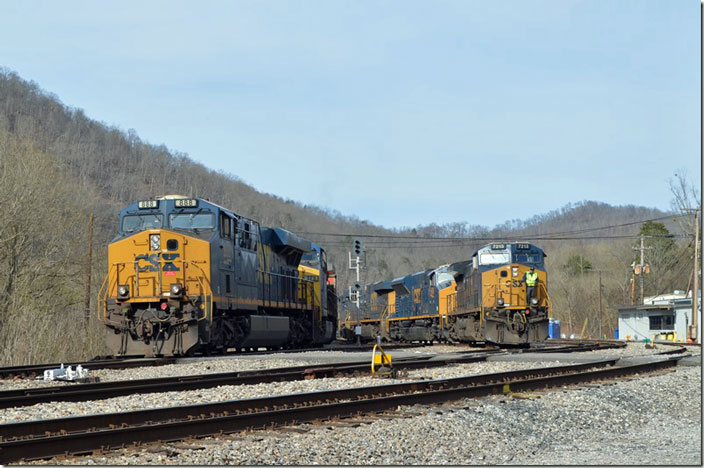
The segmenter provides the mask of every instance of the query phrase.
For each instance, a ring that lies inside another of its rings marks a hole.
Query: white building
[[[642,340],[646,338],[652,339],[654,335],[665,333],[670,334],[675,333],[675,340],[679,342],[686,342],[689,328],[692,324],[692,312],[691,291],[687,294],[679,289],[670,294],[648,297],[644,298],[644,305],[623,305],[614,307],[618,310],[618,335],[621,340]],[[698,305],[697,320],[698,324],[696,342],[701,343],[702,324],[701,309],[701,293],[698,293]]]

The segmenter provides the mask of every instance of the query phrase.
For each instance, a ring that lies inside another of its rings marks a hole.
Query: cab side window
[[[244,226],[244,237],[245,243],[244,248],[249,249],[251,249],[251,223],[245,221]]]
[[[247,220],[243,220],[241,224],[241,229],[238,233],[239,243],[239,247],[246,249],[251,249],[251,222]]]
[[[252,222],[250,228],[251,246],[250,248],[255,251],[257,250],[257,246],[259,239],[259,226],[256,222]]]
[[[225,213],[220,213],[220,231],[221,237],[226,238],[231,238],[232,236],[231,218]]]

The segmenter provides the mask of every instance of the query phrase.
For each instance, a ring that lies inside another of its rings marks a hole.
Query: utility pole
[[[599,325],[599,339],[601,340],[603,336],[603,306],[602,302],[603,292],[602,273],[611,271],[609,270],[602,270],[590,269],[585,272],[592,273],[599,273],[599,315],[598,319]]]
[[[692,296],[691,300],[692,304],[691,324],[687,331],[687,339],[696,342],[698,338],[699,307],[698,300],[700,280],[699,246],[700,218],[700,208],[685,208],[681,210],[689,215],[694,211],[695,217],[694,228],[695,234],[694,255],[693,270],[691,276],[690,275],[692,288],[691,290]]]
[[[644,247],[644,241],[645,235],[641,234],[640,237],[640,248],[634,247],[633,246],[633,250],[640,250],[640,264],[635,267],[640,267],[640,304],[644,304],[644,276],[646,272],[646,266],[644,260],[644,251],[652,248],[650,247]],[[638,274],[637,270],[635,274]]]
[[[645,277],[644,270],[644,237],[645,236],[641,235],[640,240],[640,263],[641,267],[640,284],[640,303],[643,304],[644,302],[644,275]]]
[[[90,301],[91,279],[92,250],[93,236],[94,214],[91,214],[89,224],[89,233],[88,252],[88,256],[86,268],[86,285],[85,300],[84,319],[86,330],[88,329],[90,314]]]
[[[599,325],[599,339],[601,340],[603,336],[602,327],[602,319],[603,315],[602,306],[602,270],[599,270]]]
[[[631,288],[631,305],[635,305],[635,273],[633,269],[632,269]],[[631,267],[634,268],[634,265]]]
[[[694,264],[693,278],[692,297],[692,324],[690,328],[690,339],[696,342],[698,335],[698,288],[700,279],[699,278],[699,264],[698,260],[699,250],[699,209],[695,213],[695,241]]]

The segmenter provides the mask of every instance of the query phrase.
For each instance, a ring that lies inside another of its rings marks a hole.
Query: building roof
[[[619,305],[615,305],[608,308],[617,309],[619,312],[629,310],[665,310],[673,308],[673,303],[667,303],[663,304],[653,304]]]
[[[640,304],[632,305],[630,304],[614,305],[607,308],[616,309],[620,312],[624,310],[647,310],[670,309],[676,306],[691,305],[691,299],[692,293],[691,290],[686,293],[680,293],[679,291],[669,294],[663,294],[644,298],[644,304]],[[698,292],[698,305],[701,301],[701,291]]]

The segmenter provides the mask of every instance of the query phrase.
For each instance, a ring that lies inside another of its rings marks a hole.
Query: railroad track
[[[18,462],[55,456],[84,454],[135,444],[158,441],[170,441],[320,420],[345,417],[388,410],[402,405],[431,404],[508,392],[533,390],[619,377],[668,368],[677,365],[679,357],[662,357],[645,364],[614,366],[618,359],[608,359],[573,365],[515,371],[455,378],[297,394],[185,406],[17,423],[0,425],[0,463]]]
[[[32,378],[43,375],[43,371],[70,366],[75,369],[79,364],[85,369],[120,369],[136,367],[155,366],[173,364],[182,359],[197,359],[210,358],[214,356],[196,356],[191,358],[177,357],[164,357],[146,358],[141,356],[111,357],[101,356],[89,361],[82,362],[54,363],[4,367],[0,367],[0,379],[9,378]],[[345,345],[326,347],[279,350],[253,351],[235,351],[229,352],[224,356],[237,355],[251,355],[282,354],[299,353],[315,351],[335,351],[352,352],[369,351],[374,344],[365,346]],[[394,349],[401,349],[422,347],[428,345],[422,344],[390,344],[383,347],[387,350]]]
[[[75,368],[79,365],[86,369],[120,369],[136,367],[156,366],[176,363],[176,358],[158,358],[126,357],[124,358],[98,359],[84,362],[54,363],[5,367],[0,368],[0,378],[30,378],[43,375],[44,371],[59,368],[62,366]]]
[[[183,391],[210,388],[225,385],[250,385],[263,383],[280,382],[360,374],[368,375],[370,371],[370,360],[353,362],[314,365],[247,371],[145,379],[29,388],[4,391],[0,392],[0,409],[34,405],[34,404],[59,401],[89,401],[135,394],[157,393],[167,391]],[[402,370],[439,367],[455,364],[485,361],[489,356],[502,351],[497,349],[433,359],[429,356],[394,359],[394,370]]]
[[[184,358],[168,357],[145,358],[140,356],[129,356],[118,358],[99,357],[89,361],[82,362],[54,363],[5,367],[0,368],[0,379],[7,378],[32,378],[43,375],[44,371],[58,368],[62,365],[75,368],[79,365],[86,369],[116,369],[173,364]],[[607,347],[622,347],[626,345],[622,342],[576,342],[572,340],[562,340],[544,344],[535,344],[528,348],[517,348],[509,352],[546,352],[553,351],[562,352],[585,351]],[[299,353],[314,351],[368,352],[373,344],[366,345],[342,345],[326,347],[283,350],[251,351],[238,352],[240,351],[227,352],[227,355],[256,355]],[[384,344],[384,350],[405,349],[429,346],[426,344],[407,343],[403,344]],[[485,345],[484,351],[500,349],[492,345]],[[186,359],[198,359],[207,358],[207,356],[200,356]]]
[[[290,381],[358,374],[367,374],[370,369],[369,361],[350,362],[301,366],[261,370],[156,378],[56,386],[19,389],[0,392],[0,409],[33,405],[41,403],[63,401],[88,401],[137,394],[157,393],[166,391],[182,391],[211,388],[223,385],[249,385],[265,383]],[[455,364],[485,361],[490,355],[521,352],[526,350],[503,350],[497,347],[480,350],[464,351],[442,358],[428,356],[394,359],[395,370],[438,367]],[[613,343],[583,345],[548,345],[529,351],[538,352],[566,352],[585,351],[613,347]]]
[[[618,341],[601,341],[597,340],[591,341],[581,340],[576,342],[573,340],[551,340],[546,343],[538,343],[534,344],[529,348],[517,349],[516,352],[559,352],[563,353],[580,352],[608,349],[623,348],[627,346],[626,343]]]

